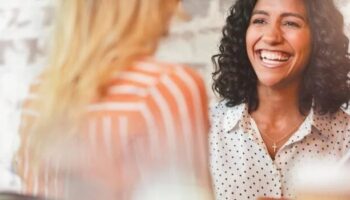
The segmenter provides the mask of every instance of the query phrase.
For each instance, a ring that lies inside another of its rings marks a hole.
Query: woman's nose
[[[276,24],[269,24],[271,25],[267,26],[266,27],[263,34],[263,41],[267,43],[267,44],[274,45],[281,43],[283,40],[283,34],[281,28]]]

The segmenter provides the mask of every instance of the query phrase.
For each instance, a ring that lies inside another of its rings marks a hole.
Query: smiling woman
[[[343,111],[350,99],[350,89],[349,85],[350,61],[348,50],[349,41],[343,31],[344,27],[343,17],[331,0],[310,1],[306,0],[237,0],[231,9],[225,25],[218,55],[213,56],[215,67],[213,88],[223,100],[212,108],[212,126],[210,134],[211,168],[217,199],[256,199],[257,197],[296,198],[294,178],[296,170],[313,159],[317,160],[326,157],[336,161],[341,159],[350,149],[350,116]]]
[[[248,56],[258,77],[259,83],[259,87],[285,87],[298,86],[300,82],[302,72],[305,68],[310,56],[311,48],[311,33],[307,17],[306,9],[301,0],[296,4],[292,1],[287,2],[283,1],[274,2],[270,1],[258,1],[252,14],[246,38],[247,50]]]

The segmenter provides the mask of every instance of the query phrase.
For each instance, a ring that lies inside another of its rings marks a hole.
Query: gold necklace
[[[294,133],[298,130],[300,126],[304,121],[306,119],[304,119],[300,122],[302,123],[299,123],[287,134],[281,138],[276,141],[266,134],[259,130],[259,127],[258,129],[260,133],[266,137],[266,139],[267,139],[273,143],[273,145],[271,147],[273,148],[273,152],[276,153],[277,148],[281,145],[277,145],[286,138]]]

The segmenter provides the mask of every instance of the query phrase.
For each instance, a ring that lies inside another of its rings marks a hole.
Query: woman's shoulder
[[[238,122],[243,116],[246,111],[246,104],[243,103],[235,106],[230,106],[227,104],[229,100],[221,100],[215,102],[210,105],[210,118],[211,124],[223,123],[223,121],[228,125],[232,126]]]
[[[239,114],[243,113],[244,110],[246,106],[247,105],[243,103],[235,106],[229,106],[228,104],[228,100],[224,99],[220,100],[213,100],[215,101],[211,103],[210,108],[210,112],[214,115],[224,115],[228,113],[235,114]]]
[[[120,72],[113,78],[108,87],[115,88],[122,85],[124,86],[126,85],[141,88],[147,90],[158,87],[163,85],[169,88],[178,88],[181,90],[185,88],[195,89],[203,91],[205,90],[205,85],[202,77],[196,70],[191,67],[180,64],[170,63],[148,58],[136,61],[131,66]]]
[[[334,125],[339,124],[340,129],[346,130],[346,131],[350,136],[350,115],[349,110],[350,107],[348,107],[348,109],[342,108],[337,111],[332,118],[333,123]]]
[[[186,103],[193,99],[197,99],[198,104],[202,105],[206,104],[206,90],[204,82],[200,74],[195,69],[179,64],[164,62],[152,59],[146,59],[133,62],[131,66],[124,69],[114,76],[107,87],[106,94],[103,99],[102,103],[108,102],[115,103],[122,101],[123,102],[133,102],[139,104],[143,102],[147,102],[154,99],[156,102],[171,103],[175,101],[179,102],[180,101]]]
[[[171,76],[176,75],[180,77],[181,78],[187,78],[202,79],[199,73],[193,68],[189,66],[183,64],[173,63],[163,61],[152,59],[143,59],[145,60],[140,60],[134,63],[134,66],[130,69],[132,70],[140,72],[152,74],[157,76],[158,75],[160,79],[163,76]]]
[[[314,126],[322,132],[325,133],[333,134],[338,133],[344,133],[350,135],[350,114],[345,110],[347,109],[340,108],[338,111],[332,114],[328,114],[322,115],[316,113],[314,117],[313,122]]]

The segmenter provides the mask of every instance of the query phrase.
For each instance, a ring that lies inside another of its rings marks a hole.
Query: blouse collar
[[[336,113],[332,115],[327,114],[325,115],[320,115],[314,112],[314,109],[311,110],[302,124],[299,129],[303,129],[305,131],[301,131],[300,134],[295,134],[290,140],[294,142],[300,140],[312,132],[311,129],[316,129],[318,134],[327,137],[332,133],[336,133],[338,131],[344,130],[344,125],[349,124],[350,118],[349,114],[348,114],[341,109]],[[227,109],[225,113],[224,112],[223,127],[225,132],[229,133],[233,130],[239,128],[247,129],[247,124],[250,118],[248,111],[248,107],[245,103],[235,106],[231,107],[227,107],[226,104],[227,100],[222,102]],[[332,123],[331,128],[329,128],[329,123]]]

